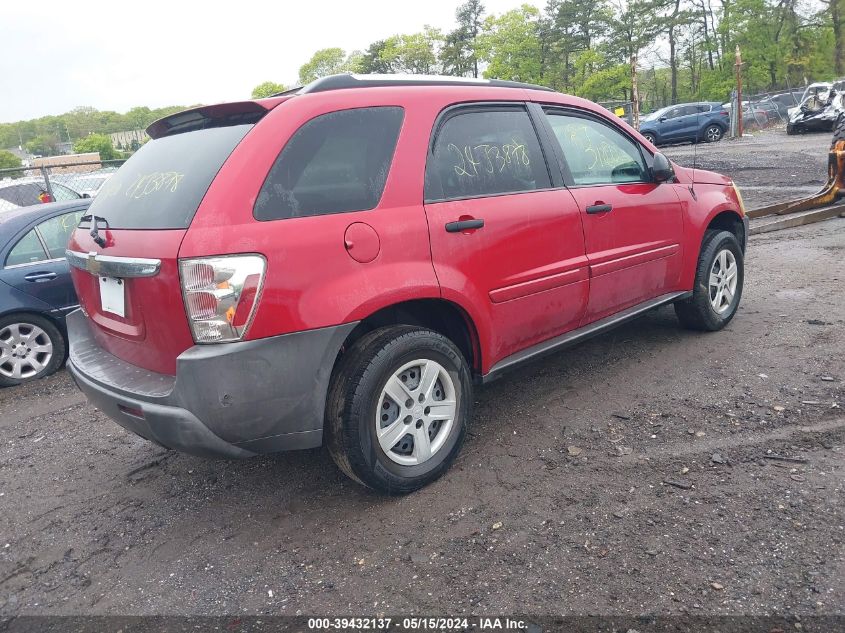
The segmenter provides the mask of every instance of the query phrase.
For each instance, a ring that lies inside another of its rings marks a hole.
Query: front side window
[[[38,230],[48,250],[48,254],[51,259],[64,257],[68,242],[71,234],[78,224],[83,212],[77,210],[76,212],[64,214],[45,221],[38,225]]]
[[[573,185],[615,184],[650,181],[650,177],[638,145],[620,132],[607,125],[592,119],[563,113],[547,112],[547,117],[571,173]]]
[[[11,266],[34,263],[42,261],[48,258],[34,228],[21,238],[8,254],[6,259],[5,266]]]
[[[450,116],[439,129],[427,167],[425,196],[427,200],[440,200],[532,191],[551,187],[550,180],[544,157],[528,113],[524,108],[491,107],[463,112]]]
[[[377,206],[384,190],[405,111],[399,107],[386,106],[344,110],[321,115],[306,123],[294,133],[276,160],[260,192],[254,208],[254,217],[258,220],[273,220],[357,211],[370,210]]]

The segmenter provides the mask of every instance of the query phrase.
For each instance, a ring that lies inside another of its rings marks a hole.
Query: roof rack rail
[[[300,88],[286,91],[272,96],[280,96],[293,93],[300,94],[318,93],[335,90],[370,87],[423,86],[480,86],[514,88],[548,91],[553,92],[551,88],[528,83],[491,79],[480,79],[460,77],[429,75],[378,74],[338,74],[320,78]]]

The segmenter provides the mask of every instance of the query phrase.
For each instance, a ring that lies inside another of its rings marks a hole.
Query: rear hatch
[[[184,307],[179,274],[178,255],[181,242],[210,184],[232,151],[267,110],[267,106],[252,101],[190,110],[154,123],[148,130],[153,138],[134,154],[102,188],[70,240],[68,254],[77,293],[99,345],[112,354],[134,365],[159,373],[176,374],[176,357],[194,343]]]

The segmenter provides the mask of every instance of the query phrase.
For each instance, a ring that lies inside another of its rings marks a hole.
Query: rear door
[[[68,239],[82,215],[83,211],[74,211],[45,220],[26,232],[9,251],[0,274],[0,280],[46,303],[52,308],[66,312],[76,306],[77,302],[65,254]]]
[[[486,367],[515,352],[576,326],[581,319],[588,293],[587,271],[580,214],[571,195],[565,188],[555,188],[547,164],[529,113],[523,104],[478,104],[446,110],[435,125],[432,148],[427,164],[425,204],[434,266],[444,293],[458,293],[483,314],[492,331]]]
[[[645,154],[637,142],[616,126],[594,115],[575,110],[547,108],[545,113],[563,160],[566,181],[577,203],[583,222],[587,255],[591,280],[589,300],[582,323],[586,324],[670,291],[679,284],[681,269],[681,242],[683,227],[681,204],[672,184],[658,184],[652,181]]]

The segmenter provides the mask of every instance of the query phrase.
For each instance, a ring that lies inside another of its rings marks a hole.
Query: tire
[[[653,134],[649,133],[644,133],[642,136],[652,144],[656,146],[656,138]]]
[[[0,318],[0,386],[12,386],[43,378],[54,373],[64,362],[67,346],[64,337],[55,325],[48,319],[33,314],[24,313],[10,315]]]
[[[744,281],[744,262],[742,249],[735,236],[727,231],[710,230],[705,233],[696,270],[695,282],[692,298],[675,303],[675,310],[681,324],[688,329],[703,331],[716,331],[722,329],[733,318],[740,303]],[[720,288],[733,289],[729,300],[724,291],[719,292]],[[731,262],[737,267],[734,276],[730,277]],[[728,276],[720,276],[721,270],[726,270]],[[716,276],[711,278],[711,272]]]
[[[796,135],[797,132],[792,124],[787,124],[786,129],[786,131],[787,135]]]
[[[706,127],[704,131],[703,137],[706,142],[716,142],[722,139],[724,134],[724,130],[719,125],[713,124]]]
[[[845,141],[845,114],[840,114],[833,129],[833,133],[832,138],[831,145],[832,149],[838,141]]]
[[[335,369],[327,400],[326,415],[327,446],[332,458],[341,470],[352,479],[366,486],[388,494],[408,494],[432,482],[447,470],[463,444],[473,404],[472,383],[467,362],[450,339],[430,330],[402,325],[379,328],[363,336],[341,357]],[[423,374],[430,385],[428,398],[420,403]],[[443,419],[435,420],[434,408],[443,408]],[[408,399],[403,403],[391,397],[388,391]],[[454,406],[432,404],[438,402],[454,402]],[[384,431],[381,442],[376,428]]]

